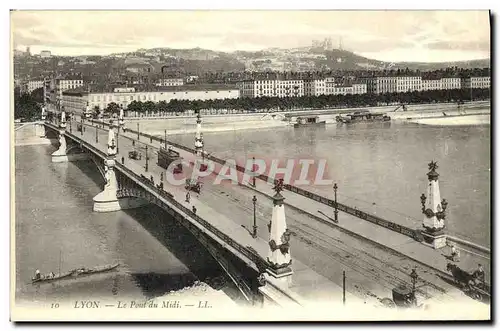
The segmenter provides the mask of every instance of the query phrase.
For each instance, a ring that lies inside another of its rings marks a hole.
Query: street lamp
[[[148,169],[148,145],[146,145],[146,151],[145,155],[146,153],[145,159],[146,157],[145,170],[147,173]]]
[[[337,191],[338,187],[336,182],[333,187],[334,191],[334,218],[335,222],[338,222],[338,212],[337,195]]]
[[[422,193],[422,195],[420,197],[422,208],[422,212],[425,212],[425,203],[427,198],[426,198],[425,194]]]
[[[140,138],[139,127],[139,123],[137,123],[137,139],[139,142]]]
[[[117,134],[116,138],[118,139],[116,139],[117,141],[116,145],[117,149],[117,153],[119,153],[119,135],[120,127],[118,124],[117,129]]]
[[[415,294],[416,288],[416,282],[419,276],[418,275],[415,268],[413,268],[411,273],[410,276],[412,280],[412,294],[413,300],[416,300]]]
[[[98,143],[98,127],[96,127],[96,143]]]
[[[252,179],[253,183],[253,186],[256,187],[256,183],[255,170],[255,157],[252,157],[253,163],[252,167],[253,175]]]
[[[256,216],[256,205],[257,199],[255,195],[254,195],[252,200],[253,204],[253,229],[252,236],[253,238],[257,238],[257,233]]]

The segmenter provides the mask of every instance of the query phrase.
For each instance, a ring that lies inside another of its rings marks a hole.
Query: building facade
[[[427,80],[422,80],[421,83],[421,89],[422,91],[433,90],[442,90],[443,88],[442,80],[440,79],[431,79]]]
[[[44,84],[44,81],[42,80],[32,80],[27,82],[27,92],[30,93],[39,88],[43,88]]]
[[[47,50],[44,50],[40,52],[40,57],[43,58],[50,58],[51,56],[51,52]]]
[[[474,89],[481,88],[490,88],[490,77],[470,77],[462,79],[461,83],[463,88],[469,89],[470,88]]]
[[[52,104],[53,108],[58,106],[56,105],[62,101],[63,92],[69,90],[81,87],[84,85],[82,77],[75,77],[67,76],[69,77],[47,78],[45,79],[42,84],[44,91],[45,102]]]
[[[399,76],[394,78],[398,79],[397,80],[396,87],[396,92],[409,92],[418,91],[422,90],[422,77],[420,76]]]
[[[245,97],[249,97],[253,98],[258,97],[299,97],[304,95],[304,80],[246,80],[238,83],[237,85],[240,90],[240,94]]]
[[[312,79],[308,80],[304,80],[304,95],[310,95],[315,96],[324,95],[326,92],[326,84],[325,80],[317,79]]]
[[[397,77],[377,77],[375,78],[374,87],[374,93],[378,94],[385,93],[392,93],[397,91],[398,82]]]
[[[184,85],[184,80],[181,78],[162,78],[157,81],[156,86],[180,86]]]
[[[126,109],[131,102],[136,101],[144,102],[151,101],[155,103],[162,101],[169,102],[174,99],[179,100],[203,100],[226,99],[234,99],[240,97],[240,92],[237,88],[212,86],[208,87],[196,86],[192,86],[193,88],[186,86],[178,87],[163,87],[153,91],[141,91],[134,88],[116,88],[108,90],[97,90],[86,92],[81,89],[65,91],[63,95],[62,103],[66,110],[77,113],[81,113],[86,110],[87,101],[91,109],[95,109],[97,107],[102,110],[106,108],[109,104],[113,102]]]
[[[458,77],[443,77],[442,79],[441,77],[442,87],[442,88],[446,90],[457,89],[461,89],[461,79]]]

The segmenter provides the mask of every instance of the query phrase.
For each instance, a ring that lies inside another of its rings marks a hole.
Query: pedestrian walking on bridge
[[[452,243],[451,250],[451,257],[454,262],[459,262],[460,260],[460,251],[455,248],[457,247],[453,244]]]

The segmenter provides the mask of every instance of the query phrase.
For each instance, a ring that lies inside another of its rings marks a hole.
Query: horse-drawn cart
[[[141,160],[142,156],[141,153],[138,152],[134,150],[135,151],[130,151],[128,154],[129,158],[132,159],[137,160]]]
[[[195,181],[190,179],[186,179],[186,184],[185,186],[186,190],[191,191],[193,191],[197,193],[200,193],[202,185],[202,183],[200,182],[195,182]]]
[[[479,279],[472,274],[462,269],[456,265],[451,263],[447,263],[447,269],[451,274],[453,278],[453,282],[469,296],[479,301],[489,301],[491,296],[491,289],[489,285],[483,279]]]

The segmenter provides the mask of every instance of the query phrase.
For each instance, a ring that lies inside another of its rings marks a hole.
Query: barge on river
[[[358,111],[345,115],[340,115],[336,117],[336,121],[340,123],[346,124],[362,122],[383,122],[390,121],[391,117],[384,113],[380,113],[370,112],[367,109],[362,111]]]
[[[308,117],[297,117],[297,121],[294,125],[294,129],[295,128],[306,126],[325,126],[326,122],[327,121],[321,121],[319,120],[319,116],[310,116]]]

